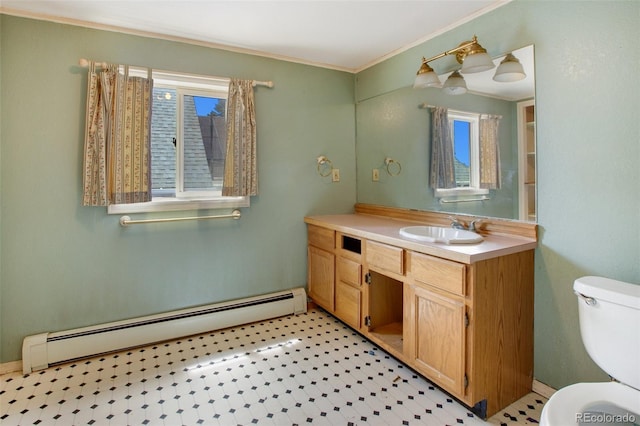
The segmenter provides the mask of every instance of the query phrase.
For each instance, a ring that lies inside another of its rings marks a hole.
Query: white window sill
[[[250,207],[250,196],[243,197],[221,197],[202,199],[155,198],[152,202],[126,204],[116,204],[108,206],[108,214],[141,213],[155,212],[176,211],[233,208]]]

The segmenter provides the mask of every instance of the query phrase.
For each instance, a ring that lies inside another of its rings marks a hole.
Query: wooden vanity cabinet
[[[361,238],[320,226],[308,224],[308,277],[309,295],[315,302],[464,403],[482,419],[494,414],[530,392],[533,379],[533,286],[534,250],[530,246],[526,249],[466,263],[435,256],[365,238]]]

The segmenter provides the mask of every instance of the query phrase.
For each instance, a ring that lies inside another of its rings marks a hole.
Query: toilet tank
[[[640,365],[638,361],[640,357],[640,285],[632,284],[601,277],[588,276],[575,280],[574,285],[574,291],[578,297],[580,329],[583,343],[588,353],[595,363],[612,377],[619,381],[640,390]]]

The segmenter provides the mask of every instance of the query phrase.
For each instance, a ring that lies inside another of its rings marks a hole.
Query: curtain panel
[[[501,174],[500,159],[498,131],[500,118],[496,116],[480,116],[479,127],[480,137],[479,141],[480,149],[480,187],[488,189],[499,189],[501,186]]]
[[[152,86],[151,69],[147,78],[128,76],[128,67],[124,66],[124,75],[119,72],[120,66],[112,64],[98,72],[94,62],[89,63],[83,167],[83,206],[92,206],[145,202],[151,200],[151,161],[150,140]]]
[[[432,111],[432,129],[431,164],[430,187],[435,189],[438,188],[452,188],[456,187],[454,164],[454,157],[453,146],[449,124],[447,108],[441,107],[435,107]]]
[[[224,196],[254,196],[258,194],[256,125],[253,80],[243,80],[232,78],[230,82],[227,104],[227,145],[222,194]]]

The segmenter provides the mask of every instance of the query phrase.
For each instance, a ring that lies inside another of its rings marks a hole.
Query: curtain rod
[[[252,80],[253,86],[264,86],[270,88],[274,87],[273,81],[266,81]],[[79,61],[79,65],[84,68],[88,68],[91,61],[82,57]],[[95,65],[102,68],[107,68],[110,63],[104,62],[93,61]],[[171,72],[159,70],[157,71],[170,73]]]
[[[455,112],[465,112],[470,113],[477,114],[481,116],[485,115],[486,116],[495,117],[499,119],[503,119],[502,115],[498,115],[485,113],[474,113],[476,112],[458,110],[446,107],[449,109]],[[421,103],[420,105],[419,103],[419,108],[424,109],[430,109],[437,108],[437,106],[425,103]]]

